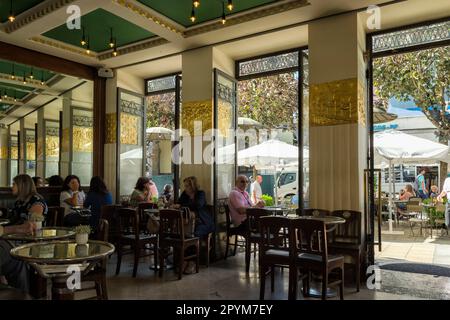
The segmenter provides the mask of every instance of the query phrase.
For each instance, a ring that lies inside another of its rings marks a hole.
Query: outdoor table
[[[8,219],[0,219],[0,225],[5,225],[10,223],[10,220]]]
[[[40,241],[56,240],[67,239],[74,236],[76,232],[72,228],[62,227],[43,227],[42,229],[38,230],[33,234],[7,234],[0,237],[5,240],[9,240],[29,242]]]
[[[295,209],[293,208],[284,207],[280,206],[267,206],[262,208],[269,211],[271,211],[272,215],[279,216],[287,216],[291,211],[295,211]]]
[[[30,243],[11,249],[10,255],[15,258],[26,262],[36,269],[41,276],[52,280],[52,299],[57,300],[73,300],[74,296],[75,287],[69,287],[72,283],[69,278],[73,275],[74,270],[78,269],[81,273],[79,279],[86,274],[100,261],[113,253],[115,249],[113,245],[107,242],[99,241],[89,241],[87,244],[81,245],[72,240],[67,241],[37,242]]]

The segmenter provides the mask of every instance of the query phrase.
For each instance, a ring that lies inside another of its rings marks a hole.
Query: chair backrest
[[[160,212],[160,223],[159,236],[160,242],[166,238],[174,238],[184,240],[184,234],[183,211],[174,209],[161,209]]]
[[[252,233],[259,233],[260,231],[260,227],[259,222],[261,217],[266,216],[271,216],[271,211],[261,208],[247,208],[246,211],[247,219],[248,231]]]
[[[139,215],[137,210],[132,208],[119,208],[117,211],[117,221],[120,234],[125,235],[134,235],[136,240],[139,240]]]
[[[107,220],[105,219],[100,219],[99,222],[97,237],[98,240],[108,242],[109,230],[109,224]]]
[[[415,205],[417,205],[421,203],[422,201],[422,199],[417,197],[412,197],[408,199],[408,204]]]
[[[323,217],[331,215],[331,213],[329,210],[321,209],[307,208],[309,209],[303,209],[303,210],[300,215],[303,216],[310,216],[319,217]]]
[[[362,218],[361,212],[357,211],[347,210],[336,210],[331,213],[331,215],[345,219],[345,223],[341,224],[336,224],[336,228],[333,235],[333,242],[347,242],[361,244],[361,238]]]
[[[328,259],[327,237],[326,226],[323,221],[312,219],[299,219],[291,219],[291,227],[289,231],[290,235],[290,240],[292,243],[292,247],[296,255],[305,253],[310,254],[318,255],[322,256],[322,261],[326,263]]]
[[[50,207],[48,207],[48,209],[46,219],[46,226],[63,226],[63,224],[65,209],[64,207],[54,206]]]
[[[417,204],[407,204],[407,212],[410,213],[422,213],[423,207]]]
[[[436,212],[444,212],[445,214],[446,209],[446,205],[444,204],[438,203],[436,206]]]
[[[108,221],[109,225],[109,234],[108,238],[112,243],[116,243],[116,241],[120,233],[117,216],[117,210],[123,206],[120,205],[103,205],[101,208],[100,215],[100,219],[104,219]]]
[[[149,218],[149,217],[144,211],[144,210],[149,209],[158,209],[158,208],[157,204],[151,203],[146,203],[142,202],[144,203],[139,203],[138,206],[137,210],[138,210],[140,225],[140,230],[145,232],[147,229],[147,222]]]
[[[224,206],[225,210],[226,222],[226,226],[227,232],[230,230],[232,222],[231,223],[230,211],[229,207],[226,203]]]
[[[268,250],[272,249],[284,251],[290,251],[289,246],[290,241],[280,241],[280,230],[287,229],[288,231],[291,224],[292,219],[286,217],[278,216],[262,216],[259,220],[260,232],[261,236],[260,249],[262,255],[264,255]]]

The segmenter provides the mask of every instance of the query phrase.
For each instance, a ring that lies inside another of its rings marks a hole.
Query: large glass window
[[[237,70],[239,71],[237,120],[238,128],[238,151],[237,155],[238,173],[248,175],[254,184],[248,188],[253,200],[257,201],[259,196],[255,191],[256,183],[260,183],[263,200],[268,204],[299,204],[299,188],[303,189],[303,199],[307,202],[309,181],[308,177],[309,169],[308,108],[307,53],[299,50],[260,57],[238,62]],[[303,79],[301,91],[303,94],[302,101],[299,100],[299,79]],[[299,112],[299,102],[304,103],[302,113]],[[299,165],[299,156],[303,152],[303,163]],[[299,73],[303,64],[305,72]],[[302,121],[304,127],[299,127]]]
[[[146,148],[146,160],[145,171],[146,175],[152,178],[158,188],[159,194],[163,194],[163,189],[165,185],[178,185],[176,172],[177,168],[172,161],[172,152],[174,133],[178,126],[176,124],[177,114],[179,107],[177,106],[179,93],[176,92],[177,84],[177,75],[171,75],[169,76],[153,79],[147,81],[147,89],[146,128],[145,140]]]
[[[92,176],[93,144],[93,111],[86,109],[73,108],[72,111],[72,143],[73,147],[72,152],[72,174],[77,175],[80,179],[81,185],[89,185]]]
[[[60,141],[59,132],[59,121],[45,120],[45,177],[48,177],[59,174],[59,155],[60,151],[59,146]]]
[[[143,172],[144,146],[143,135],[144,113],[144,98],[140,95],[120,89],[119,92],[119,143],[120,148],[119,157],[119,174],[117,183],[119,187],[119,199],[131,195],[137,180],[141,177]]]
[[[31,176],[32,177],[36,175],[36,139],[35,130],[27,129],[25,129],[25,140],[26,138],[25,147],[25,173]]]

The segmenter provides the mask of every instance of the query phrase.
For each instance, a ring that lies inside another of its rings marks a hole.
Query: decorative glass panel
[[[59,122],[53,121],[45,121],[45,176],[48,177],[55,175],[58,175],[59,171],[59,145],[60,141],[59,134]]]
[[[450,21],[448,21],[430,25],[393,32],[374,36],[373,39],[373,52],[379,52],[402,48],[441,41],[450,39]]]
[[[216,94],[216,112],[218,133],[216,136],[216,168],[217,194],[217,199],[226,198],[234,186],[235,174],[235,150],[236,148],[234,139],[236,100],[236,84],[235,80],[227,77],[217,71],[216,84],[217,91]]]
[[[161,78],[150,80],[147,81],[147,93],[149,93],[168,90],[175,89],[175,76],[171,75],[173,76],[169,76]]]
[[[72,125],[72,147],[73,145],[72,154],[72,173],[78,176],[82,185],[89,185],[92,176],[93,146],[93,112],[90,110],[73,108]]]
[[[281,70],[294,67],[298,67],[299,62],[298,57],[298,51],[294,51],[296,52],[285,53],[278,55],[271,56],[242,62],[239,63],[239,77],[245,76],[268,72]]]
[[[19,152],[18,137],[16,136],[11,135],[10,138],[10,179],[9,184],[12,185],[12,180],[18,173],[18,158]]]
[[[119,107],[120,117],[120,129],[119,133],[120,137],[119,184],[119,196],[122,197],[131,195],[137,180],[142,175],[143,167],[143,120],[144,102],[142,97],[137,95],[127,93],[120,91]]]
[[[26,166],[25,170],[26,174],[27,174],[33,177],[36,173],[36,147],[35,134],[35,130],[25,129],[25,140],[26,138],[25,145],[26,148],[25,153],[25,160]]]

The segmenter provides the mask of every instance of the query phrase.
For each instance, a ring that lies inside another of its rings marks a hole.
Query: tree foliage
[[[389,56],[375,59],[373,69],[374,93],[374,102],[386,107],[387,101],[391,98],[395,98],[401,101],[408,101],[413,100],[416,106],[420,107],[424,114],[437,128],[440,142],[447,142],[450,137],[450,114],[447,110],[448,106],[446,100],[450,93],[450,47],[442,47]]]
[[[148,96],[147,99],[147,112],[146,116],[147,124],[146,122],[147,128],[154,127],[162,127],[167,128],[173,130],[175,129],[175,93],[171,92],[170,93],[166,93]]]
[[[238,87],[239,109],[238,111],[239,117],[247,117],[257,121],[268,128],[276,128],[285,127],[294,131],[297,125],[298,105],[298,78],[295,72],[290,73],[285,73],[242,81],[240,81]]]

